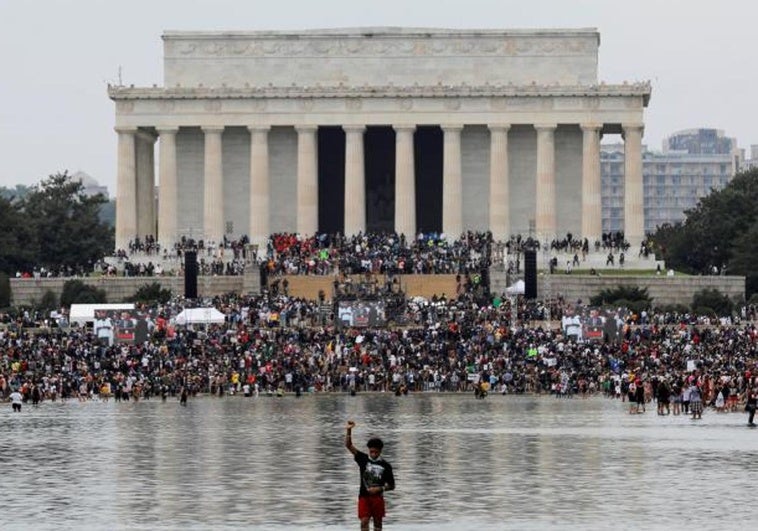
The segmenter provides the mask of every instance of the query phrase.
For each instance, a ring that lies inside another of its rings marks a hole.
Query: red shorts
[[[360,519],[367,518],[383,518],[385,515],[385,504],[383,496],[374,495],[372,496],[360,496],[358,499],[358,516]]]

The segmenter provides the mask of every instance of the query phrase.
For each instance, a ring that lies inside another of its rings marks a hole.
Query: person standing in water
[[[748,426],[753,427],[755,426],[754,419],[756,411],[758,407],[758,393],[755,387],[749,386],[746,395],[746,402],[745,409],[748,413]]]
[[[395,480],[392,467],[388,462],[381,457],[383,446],[382,440],[378,438],[370,438],[367,444],[368,454],[360,451],[353,445],[351,432],[355,426],[355,422],[349,420],[346,425],[345,446],[352,454],[360,470],[360,485],[358,503],[358,516],[360,520],[361,531],[368,531],[370,522],[373,518],[373,527],[374,531],[382,530],[383,520],[386,513],[384,498],[384,493],[395,489]]]
[[[692,415],[692,419],[701,419],[703,410],[702,392],[697,383],[697,380],[693,378],[689,387],[689,401],[690,403],[689,408]]]
[[[10,394],[9,398],[11,402],[13,412],[21,412],[23,397],[21,393],[17,390],[15,390]]]

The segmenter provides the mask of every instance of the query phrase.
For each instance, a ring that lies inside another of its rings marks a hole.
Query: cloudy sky
[[[758,4],[752,0],[503,0],[125,0],[0,0],[0,186],[31,185],[60,170],[85,171],[115,192],[116,152],[113,103],[107,98],[106,83],[117,83],[120,67],[123,83],[143,86],[162,85],[162,31],[167,30],[251,30],[378,26],[399,26],[453,28],[597,28],[601,35],[598,79],[610,83],[650,80],[654,89],[646,115],[645,143],[658,150],[664,137],[677,130],[699,127],[721,128],[744,148],[758,143],[756,92],[758,88]]]

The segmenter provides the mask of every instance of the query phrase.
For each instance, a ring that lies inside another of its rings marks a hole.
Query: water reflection
[[[682,417],[626,414],[623,404],[602,399],[558,400],[546,397],[491,397],[480,402],[469,396],[428,394],[403,397],[378,395],[265,398],[198,398],[181,408],[176,401],[125,403],[47,403],[15,415],[3,403],[0,463],[4,478],[4,529],[235,529],[356,529],[357,468],[343,446],[344,424],[349,417],[359,422],[353,439],[360,448],[371,435],[379,435],[386,441],[385,454],[396,470],[398,490],[388,495],[387,529],[461,529],[479,526],[537,529],[552,528],[664,527],[683,528],[694,512],[699,521],[729,528],[753,518],[749,503],[744,503],[753,486],[748,475],[758,432],[745,428],[743,415],[707,413],[701,422]]]

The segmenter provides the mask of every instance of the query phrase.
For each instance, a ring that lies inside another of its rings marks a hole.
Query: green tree
[[[165,304],[171,299],[172,294],[171,290],[162,288],[157,282],[152,282],[154,283],[144,285],[139,288],[132,297],[127,298],[127,302],[131,302],[147,304],[152,304],[156,303]]]
[[[116,209],[116,202],[114,198],[105,202],[100,209],[99,218],[102,222],[106,223],[110,227],[115,227]]]
[[[61,306],[69,306],[74,303],[105,303],[107,300],[105,291],[85,284],[80,280],[71,280],[64,283],[60,299]]]
[[[709,309],[718,316],[730,316],[734,308],[734,302],[726,295],[716,289],[708,288],[699,291],[694,294],[692,304],[693,310],[697,313],[703,313],[701,309]]]
[[[692,274],[711,274],[715,268],[720,271],[724,268],[731,274],[747,276],[747,294],[758,290],[758,273],[755,266],[758,253],[753,244],[758,233],[758,167],[748,171],[737,174],[724,189],[714,192],[702,199],[694,209],[686,211],[686,221],[659,228],[652,238],[668,266]]]
[[[652,300],[648,293],[647,288],[640,288],[636,286],[619,286],[612,289],[607,289],[601,290],[597,295],[590,297],[590,304],[594,306],[609,306],[624,307],[636,312],[650,308],[652,304]]]
[[[758,264],[758,247],[755,245],[758,237],[758,221],[754,221],[751,225],[745,227],[745,230],[735,238],[731,252],[732,256],[728,264],[728,273],[746,276],[746,298],[751,296],[747,294],[758,294],[758,269],[755,264]]]
[[[14,188],[0,187],[0,197],[2,197],[10,200],[23,198],[29,191],[30,189],[29,187],[21,184],[17,184]]]
[[[0,272],[0,308],[6,308],[10,306],[11,292],[9,278],[7,274],[1,271]]]
[[[0,236],[0,271],[13,275],[17,271],[31,271],[33,264],[33,257],[28,244],[31,234],[30,230],[20,206],[19,201],[12,200],[0,197]]]
[[[39,303],[38,307],[44,310],[55,310],[58,306],[58,298],[55,293],[51,290],[47,290],[43,295],[42,299]]]
[[[82,182],[72,180],[68,174],[64,172],[53,175],[36,186],[20,201],[20,208],[32,234],[27,244],[31,251],[36,264],[50,268],[65,266],[76,268],[80,266],[87,268],[114,248],[114,238],[113,229],[99,219],[101,206],[108,201],[101,195],[87,197],[83,192]]]

